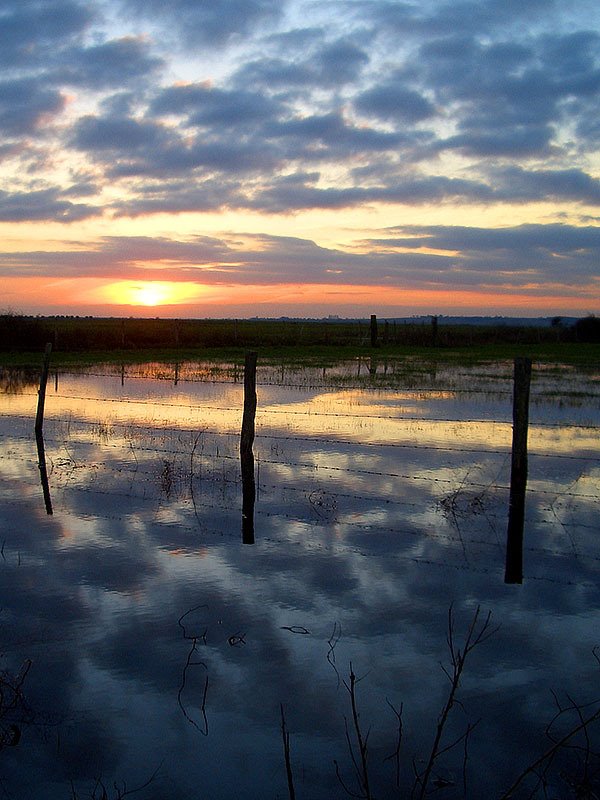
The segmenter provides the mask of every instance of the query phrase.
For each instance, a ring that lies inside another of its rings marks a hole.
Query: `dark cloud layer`
[[[250,234],[227,237],[196,237],[187,241],[148,237],[108,237],[80,250],[56,252],[0,253],[0,276],[94,277],[115,280],[126,275],[134,280],[155,280],[159,265],[162,280],[189,281],[218,286],[235,282],[267,285],[297,281],[300,274],[305,282],[317,284],[360,284],[364,285],[445,288],[450,270],[454,289],[526,284],[530,290],[538,291],[545,281],[553,285],[553,292],[572,290],[575,285],[588,294],[597,282],[597,254],[600,248],[600,228],[554,225],[526,225],[497,229],[451,226],[404,226],[383,231],[380,237],[358,242],[361,251],[325,248],[310,240],[297,237]]]

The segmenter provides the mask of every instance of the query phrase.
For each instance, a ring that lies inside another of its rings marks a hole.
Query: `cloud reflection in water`
[[[3,667],[16,669],[26,657],[34,660],[25,689],[37,723],[26,728],[20,746],[0,753],[2,783],[19,798],[68,798],[71,779],[82,797],[90,795],[96,778],[141,786],[159,768],[143,797],[263,798],[287,795],[278,708],[284,703],[299,797],[342,797],[332,760],[352,774],[343,728],[350,701],[338,675],[347,680],[350,660],[359,678],[358,700],[369,744],[375,795],[393,797],[394,764],[383,761],[394,749],[396,720],[386,701],[404,706],[404,786],[412,784],[410,757],[427,753],[448,685],[438,663],[447,662],[446,617],[452,603],[460,637],[478,604],[491,612],[499,631],[471,656],[460,692],[465,709],[453,715],[447,736],[460,735],[468,721],[482,718],[470,744],[469,783],[473,796],[482,796],[490,773],[500,789],[545,747],[542,729],[554,712],[551,688],[590,701],[599,670],[591,652],[597,641],[600,600],[596,527],[599,478],[596,429],[566,427],[570,408],[556,396],[533,402],[523,587],[503,585],[510,436],[510,391],[494,394],[488,386],[465,394],[447,385],[443,372],[421,390],[345,389],[311,378],[304,386],[258,385],[256,460],[255,546],[241,548],[239,449],[241,384],[191,381],[182,368],[177,385],[144,377],[61,375],[57,391],[48,395],[44,433],[54,516],[46,515],[39,482],[29,394],[1,394],[3,455],[0,459],[3,543],[1,605]],[[190,643],[177,621],[192,608],[188,629],[198,645],[180,698],[188,716],[202,725],[204,704],[210,733],[203,737],[177,704]],[[454,783],[446,797],[462,796],[461,754],[439,766],[442,775]],[[596,415],[597,398],[572,410],[572,422]]]

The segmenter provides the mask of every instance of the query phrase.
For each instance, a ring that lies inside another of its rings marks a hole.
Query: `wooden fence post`
[[[527,445],[529,414],[529,401],[532,363],[530,358],[517,358],[514,362],[513,427],[511,467],[511,477],[508,522],[505,579],[505,583],[522,583],[523,575],[523,539],[526,489],[528,465],[527,456]]]
[[[240,447],[240,451],[242,482],[242,541],[246,544],[254,544],[254,509],[256,493],[254,470],[254,463],[253,446],[255,434],[255,419],[257,403],[256,388],[256,372],[257,352],[247,352],[245,356],[244,377],[244,400]]]
[[[40,378],[40,384],[38,392],[38,399],[35,426],[35,430],[36,434],[42,432],[43,424],[45,397],[49,368],[50,356],[52,349],[52,343],[48,342],[45,348],[44,358]]]
[[[377,318],[375,314],[372,314],[370,320],[370,329],[371,347],[374,348],[378,347],[378,333]]]

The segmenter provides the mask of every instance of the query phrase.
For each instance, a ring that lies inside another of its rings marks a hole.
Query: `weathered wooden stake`
[[[254,544],[254,509],[256,494],[253,447],[255,432],[255,419],[257,403],[256,386],[256,374],[257,352],[247,352],[245,356],[244,379],[244,402],[240,446],[241,471],[242,475],[242,541],[246,544]]]
[[[247,352],[245,356],[244,377],[244,401],[240,448],[242,453],[252,451],[255,434],[255,418],[257,405],[256,384],[256,376],[257,352]]]
[[[372,314],[370,320],[370,331],[371,347],[375,348],[378,347],[378,333],[377,318],[375,314]]]
[[[49,368],[50,356],[52,349],[52,342],[47,342],[45,349],[44,357],[40,379],[40,384],[38,392],[38,400],[35,424],[35,430],[36,434],[41,433],[43,428],[44,407]]]
[[[438,316],[432,316],[431,319],[432,347],[437,347],[438,333]]]
[[[516,358],[514,364],[513,426],[510,497],[509,502],[505,578],[505,583],[522,583],[523,575],[523,540],[526,490],[528,466],[527,459],[527,447],[529,412],[529,401],[532,363],[529,358]]]

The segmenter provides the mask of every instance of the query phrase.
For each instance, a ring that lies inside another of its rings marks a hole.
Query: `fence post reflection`
[[[255,432],[255,417],[257,404],[256,387],[256,372],[257,352],[247,352],[245,356],[244,377],[244,402],[240,446],[240,451],[242,482],[242,541],[246,544],[254,544],[254,509],[256,494],[253,447]]]
[[[41,430],[36,431],[36,439],[38,458],[38,464],[45,506],[47,514],[52,516],[53,510],[47,472],[43,434]]]
[[[532,361],[527,358],[516,358],[514,364],[513,425],[510,492],[506,554],[505,583],[523,583],[523,539],[527,474],[528,469],[527,456],[527,439],[528,433],[530,385]]]

